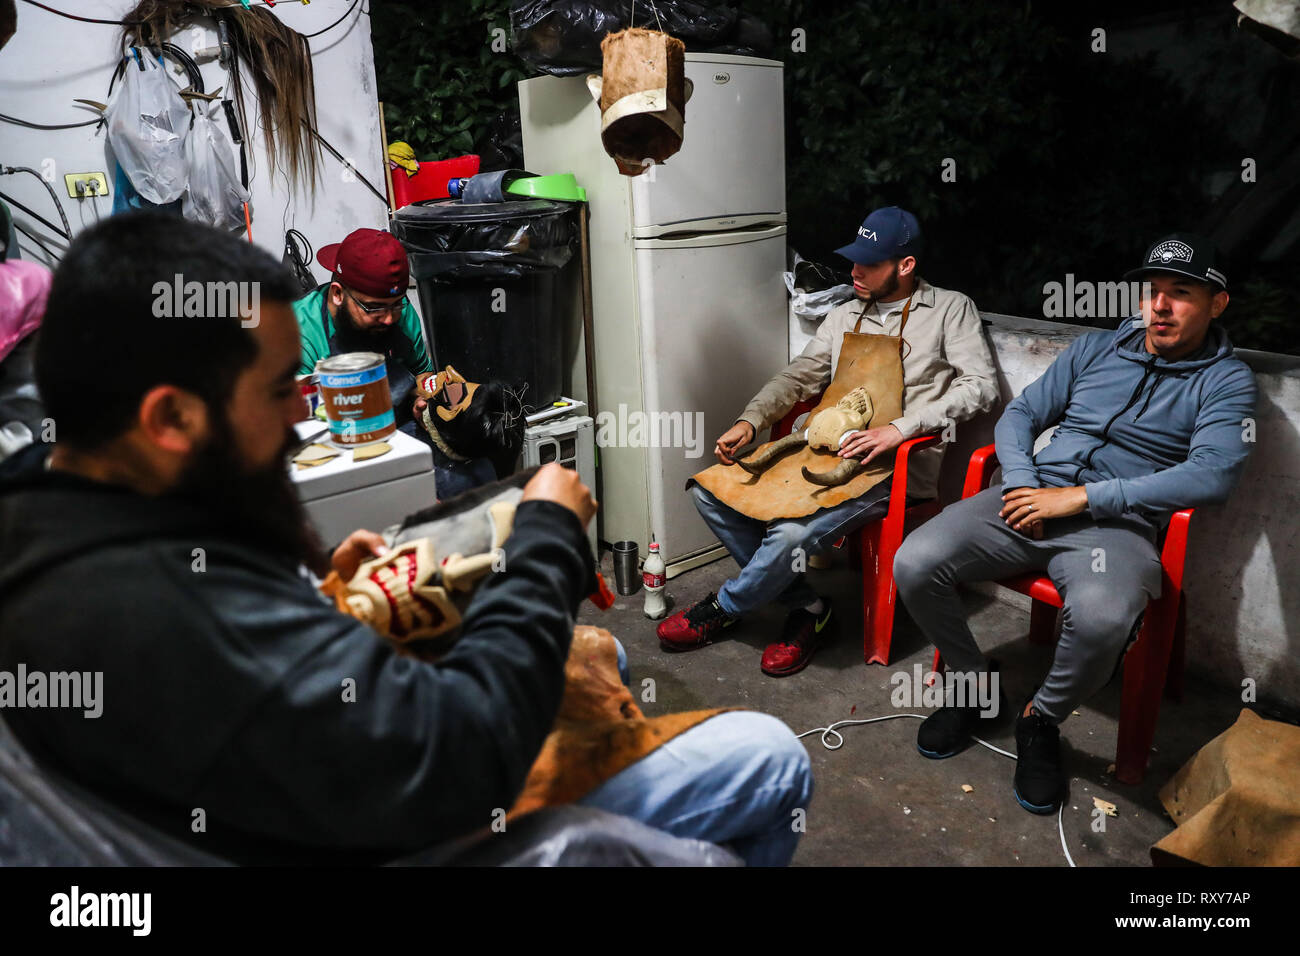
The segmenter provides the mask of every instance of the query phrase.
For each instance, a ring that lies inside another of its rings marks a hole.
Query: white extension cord
[[[837,729],[846,726],[868,724],[888,720],[904,718],[926,719],[927,715],[907,713],[900,713],[871,718],[842,720],[825,727],[812,729],[796,736],[801,739],[812,734],[820,733],[823,746],[828,750],[839,750],[843,745],[844,739]],[[1065,799],[1062,799],[1058,811],[1058,832],[1063,852],[1070,867],[1077,867],[1068,849],[1063,828],[1063,812]],[[975,742],[988,749],[1016,761],[1017,755],[993,745],[977,737],[971,737]]]

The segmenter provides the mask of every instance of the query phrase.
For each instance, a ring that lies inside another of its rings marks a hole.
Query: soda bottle
[[[649,552],[643,564],[643,583],[645,591],[644,615],[654,621],[662,618],[667,611],[664,592],[666,579],[665,566],[661,556],[658,543],[652,539],[649,548]]]

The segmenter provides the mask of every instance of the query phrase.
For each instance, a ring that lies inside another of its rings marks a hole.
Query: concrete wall
[[[1255,680],[1259,700],[1300,708],[1300,510],[1300,358],[1244,350],[1237,353],[1255,371],[1260,391],[1257,418],[1257,442],[1238,487],[1226,505],[1198,509],[1192,519],[1185,582],[1188,606],[1187,662],[1189,670],[1222,686],[1240,688],[1245,677]],[[1094,330],[1084,327],[984,313],[999,370],[1002,399],[1008,400],[1041,374],[1078,334]],[[958,428],[958,440],[946,456],[940,492],[946,502],[959,497],[966,462],[974,448],[991,443],[1000,408]],[[998,597],[1020,604],[1013,592],[997,588]]]
[[[0,53],[0,112],[41,124],[73,123],[97,114],[72,102],[79,97],[104,102],[119,48],[119,27],[75,22],[20,2],[17,33]],[[383,228],[387,221],[385,204],[354,179],[349,182],[341,163],[325,152],[315,195],[288,190],[283,172],[273,177],[257,123],[257,103],[245,102],[251,133],[250,164],[254,241],[280,256],[287,228],[298,228],[317,249],[359,227]],[[320,132],[382,192],[385,188],[369,18],[358,9],[328,32],[311,39]],[[0,122],[0,165],[41,168],[45,160],[53,160],[54,187],[61,197],[74,235],[111,211],[112,198],[79,200],[67,197],[63,173],[105,171],[113,179],[105,133],[94,126],[55,131],[39,131]],[[317,31],[342,16],[351,0],[317,0],[309,5],[285,2],[273,12],[302,34]],[[60,222],[47,192],[31,175],[0,176],[0,189],[50,220]],[[210,21],[196,20],[197,33],[186,31],[171,40],[187,52],[195,46],[216,46],[216,32]],[[130,7],[128,0],[112,0],[90,5],[66,5],[69,11],[105,19],[120,18]],[[199,62],[207,91],[229,86],[226,72],[215,59]],[[15,218],[57,252],[67,245],[29,216],[14,208]],[[54,262],[20,234],[22,257],[54,266]],[[173,72],[180,86],[186,85],[183,72]],[[328,275],[316,265],[314,272],[322,282]],[[245,95],[253,97],[253,84],[245,82]]]

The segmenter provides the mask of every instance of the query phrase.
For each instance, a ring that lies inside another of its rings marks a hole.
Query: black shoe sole
[[[1061,801],[1059,800],[1047,805],[1040,805],[1032,804],[1025,800],[1020,794],[1017,788],[1013,787],[1013,792],[1019,804],[1027,811],[1039,815],[1048,815],[1057,811]]]
[[[965,751],[973,742],[973,740],[967,740],[964,744],[948,752],[942,753],[934,751],[928,751],[922,748],[919,743],[916,746],[917,751],[923,756],[930,759],[946,759],[957,755]]]

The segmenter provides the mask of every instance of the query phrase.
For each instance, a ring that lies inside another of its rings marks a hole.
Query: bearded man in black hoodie
[[[0,671],[103,673],[97,717],[72,708],[6,708],[0,715],[38,760],[171,835],[235,861],[385,861],[485,827],[516,798],[558,711],[577,604],[594,589],[593,563],[584,528],[597,507],[575,472],[548,465],[526,485],[505,549],[507,572],[488,575],[465,614],[461,639],[436,665],[398,655],[368,627],[324,601],[306,571],[336,569],[346,581],[383,539],[358,531],[327,560],[293,491],[285,460],[305,411],[294,377],[299,361],[299,332],[290,304],[298,290],[269,254],[216,230],[153,212],[114,217],[77,237],[56,274],[37,348],[36,374],[58,441],[26,448],[0,465]],[[748,754],[769,775],[773,761],[787,774],[792,801],[808,800],[807,755],[786,729],[785,751],[756,739]],[[681,835],[733,842],[789,826],[790,809],[764,796],[756,829],[693,833],[642,814],[643,821]],[[214,290],[253,308],[190,316],[175,296],[192,288]],[[621,811],[598,790],[590,805]],[[192,825],[200,809],[206,824],[200,833]]]

